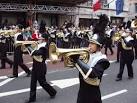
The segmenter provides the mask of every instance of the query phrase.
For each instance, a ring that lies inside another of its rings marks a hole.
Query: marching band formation
[[[131,79],[134,77],[133,69],[132,65],[134,58],[137,59],[137,18],[132,22],[130,27],[128,26],[114,26],[108,25],[109,21],[108,17],[104,14],[99,16],[99,20],[97,21],[96,25],[90,27],[86,29],[74,27],[73,23],[65,23],[61,28],[53,27],[50,28],[43,24],[40,28],[36,20],[32,27],[27,27],[25,30],[21,24],[11,28],[11,30],[0,30],[0,51],[1,67],[0,69],[4,69],[6,65],[5,66],[6,61],[12,69],[13,66],[13,73],[9,78],[18,78],[18,65],[27,73],[27,77],[31,76],[30,91],[30,95],[29,100],[25,101],[27,103],[36,102],[36,93],[37,81],[50,96],[53,99],[56,95],[57,91],[51,86],[47,82],[45,77],[47,70],[47,66],[45,62],[48,57],[52,60],[59,58],[56,56],[61,56],[62,59],[66,64],[71,63],[71,67],[75,67],[78,69],[79,73],[80,86],[78,94],[77,103],[102,103],[101,96],[100,88],[100,84],[104,71],[109,68],[110,64],[107,58],[108,52],[108,48],[113,56],[114,53],[112,47],[117,45],[117,60],[120,64],[119,72],[116,78],[116,81],[122,81],[122,75],[124,70],[124,66],[127,65],[128,74],[128,78]],[[14,44],[14,57],[13,61],[7,58],[7,46],[6,42],[7,38],[11,40]],[[23,63],[23,51],[27,51],[33,59],[32,70],[28,70],[30,69]],[[105,50],[105,54],[102,54],[101,50],[104,46]],[[54,42],[57,46],[50,46]],[[85,62],[84,59],[89,61]],[[58,49],[62,47],[64,49]]]

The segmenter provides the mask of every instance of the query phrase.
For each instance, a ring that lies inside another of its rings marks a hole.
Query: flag
[[[101,4],[100,0],[93,0],[93,5],[92,3],[93,11],[97,11],[97,10],[101,9]]]
[[[116,15],[118,15],[123,12],[124,2],[124,0],[116,0]]]

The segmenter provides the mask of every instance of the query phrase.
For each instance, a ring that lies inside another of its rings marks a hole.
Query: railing
[[[6,39],[7,49],[8,47],[7,53],[9,54],[13,54],[14,50],[14,46],[13,39],[15,38],[7,37]]]

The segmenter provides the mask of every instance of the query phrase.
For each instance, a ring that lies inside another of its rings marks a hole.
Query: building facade
[[[122,22],[126,22],[131,19],[129,18],[130,10],[130,1],[132,0],[124,0],[124,7],[123,12],[118,15],[116,15],[116,0],[101,0],[102,5],[101,9],[95,12],[93,10],[91,4],[92,6],[92,0],[91,0],[89,1],[84,4],[78,6],[76,19],[76,23],[77,27],[79,25],[83,25],[81,24],[86,23],[82,26],[86,25],[84,26],[89,26],[89,25],[94,23],[98,17],[97,16],[101,14],[105,14],[108,15],[109,19],[110,19],[111,23],[116,24],[118,24]],[[137,0],[133,0],[136,1],[137,3]]]
[[[137,16],[137,0],[129,0],[129,9],[130,15],[130,19],[134,19],[135,16]]]
[[[17,2],[14,0],[16,2],[5,3],[4,0],[2,1],[4,2],[0,2],[0,24],[4,24],[4,23],[9,25],[21,23],[25,25],[25,24],[30,16],[33,21],[36,20],[38,20],[39,25],[42,20],[49,26],[53,25],[60,26],[66,21],[70,21],[74,23],[76,27],[77,26],[88,27],[96,22],[96,19],[98,19],[98,15],[103,14],[107,14],[111,22],[111,23],[118,24],[124,21],[125,22],[132,19],[136,15],[137,11],[137,0],[124,0],[124,7],[123,12],[118,15],[116,15],[116,0],[101,0],[102,7],[101,8],[101,9],[95,12],[94,13],[91,4],[92,6],[92,0],[88,0],[87,2],[83,3],[80,5],[70,6],[72,5],[59,5],[53,4],[55,5],[49,4],[41,4],[43,3],[37,4],[29,5],[29,3],[25,4],[26,2],[23,3]],[[82,0],[85,1],[87,0]]]

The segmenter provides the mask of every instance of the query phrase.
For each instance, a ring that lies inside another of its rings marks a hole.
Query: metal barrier
[[[12,37],[7,37],[6,39],[7,49],[8,47],[7,52],[7,54],[13,54],[14,50],[14,38]]]

